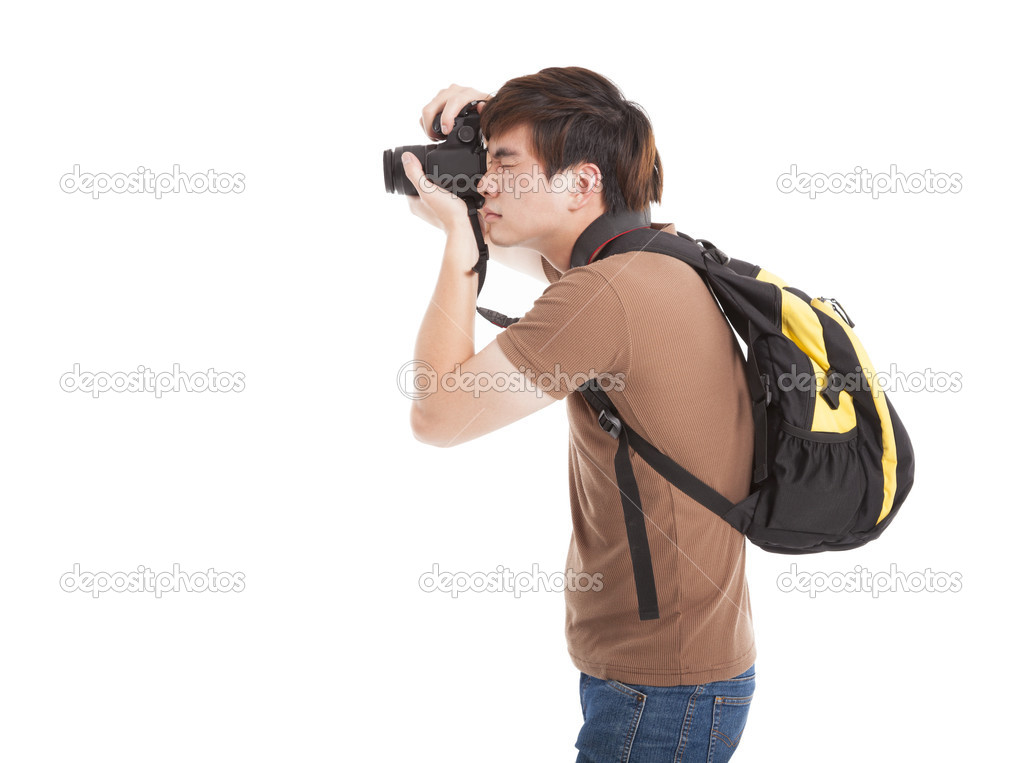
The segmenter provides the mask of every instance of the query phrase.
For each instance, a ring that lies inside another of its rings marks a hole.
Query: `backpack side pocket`
[[[771,511],[766,523],[768,529],[820,534],[830,536],[844,534],[854,523],[864,496],[866,481],[857,446],[857,426],[843,433],[819,432],[802,429],[782,420],[778,434],[777,451],[773,466]]]

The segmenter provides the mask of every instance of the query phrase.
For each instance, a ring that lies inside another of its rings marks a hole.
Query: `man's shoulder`
[[[607,268],[609,264],[617,264],[617,267],[622,267],[618,258],[623,255],[628,258],[635,254],[645,251],[640,243],[636,249],[622,251],[615,255],[611,256],[605,256],[586,267],[601,266]],[[674,223],[651,223],[649,227],[651,229],[670,236],[673,238],[677,238],[677,233]],[[649,231],[642,229],[642,235],[637,233],[639,241],[646,241],[650,239]],[[662,236],[655,236],[654,239],[660,239]]]
[[[617,280],[619,287],[638,282],[656,282],[667,278],[674,281],[676,276],[689,280],[690,275],[700,280],[692,269],[668,255],[647,251],[640,248],[604,257],[592,263],[572,268],[562,273],[557,272],[547,261],[543,260],[544,269],[549,281],[549,287],[556,284],[578,291],[608,288],[615,289]],[[671,223],[651,223],[651,228],[673,236],[677,235],[675,225]]]
[[[702,285],[702,281],[694,269],[673,257],[659,252],[644,251],[641,247],[605,257],[582,268],[573,268],[569,273],[578,270],[588,270],[606,280],[613,286],[617,281],[621,287],[628,283],[632,286],[638,282],[662,283],[665,278],[676,284],[679,278],[684,282]],[[654,229],[673,236],[677,235],[674,224],[651,224]]]

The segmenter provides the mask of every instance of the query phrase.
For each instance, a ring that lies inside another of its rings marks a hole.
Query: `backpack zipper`
[[[855,325],[837,299],[833,298],[819,297],[820,301],[825,301],[831,304],[834,309],[847,324],[850,328],[854,328]]]

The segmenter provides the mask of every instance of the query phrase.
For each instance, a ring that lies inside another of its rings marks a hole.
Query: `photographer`
[[[429,182],[417,157],[404,153],[404,171],[420,195],[408,198],[413,212],[444,230],[446,241],[440,275],[416,341],[415,357],[438,372],[512,380],[513,384],[439,390],[412,402],[411,425],[418,440],[444,448],[474,439],[566,398],[571,437],[569,465],[573,527],[567,570],[603,576],[600,590],[566,590],[566,635],[571,659],[579,671],[584,722],[577,741],[578,761],[725,761],[740,741],[755,687],[755,650],[742,535],[633,456],[630,461],[643,505],[639,527],[628,524],[629,510],[615,481],[617,445],[577,389],[581,380],[607,376],[624,382],[603,389],[640,436],[735,503],[748,494],[753,456],[753,422],[743,360],[726,319],[697,272],[681,261],[653,252],[627,251],[599,260],[600,251],[617,235],[644,227],[675,234],[674,225],[650,223],[650,204],[660,202],[663,172],[648,117],[605,78],[584,68],[550,68],[509,81],[493,96],[454,85],[442,91],[423,109],[422,127],[433,140],[448,134],[461,110],[475,100],[487,154],[486,172],[477,187],[485,202],[478,214],[492,258],[550,282],[528,313],[476,354],[474,342],[479,250],[465,200]],[[539,391],[524,382],[538,378],[559,380]],[[432,133],[432,120],[440,111],[442,136]]]

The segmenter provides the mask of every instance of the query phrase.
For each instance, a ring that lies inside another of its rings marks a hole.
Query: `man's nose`
[[[493,197],[497,195],[498,188],[494,177],[494,173],[490,172],[485,172],[481,177],[477,185],[477,189],[480,194],[485,197]]]

